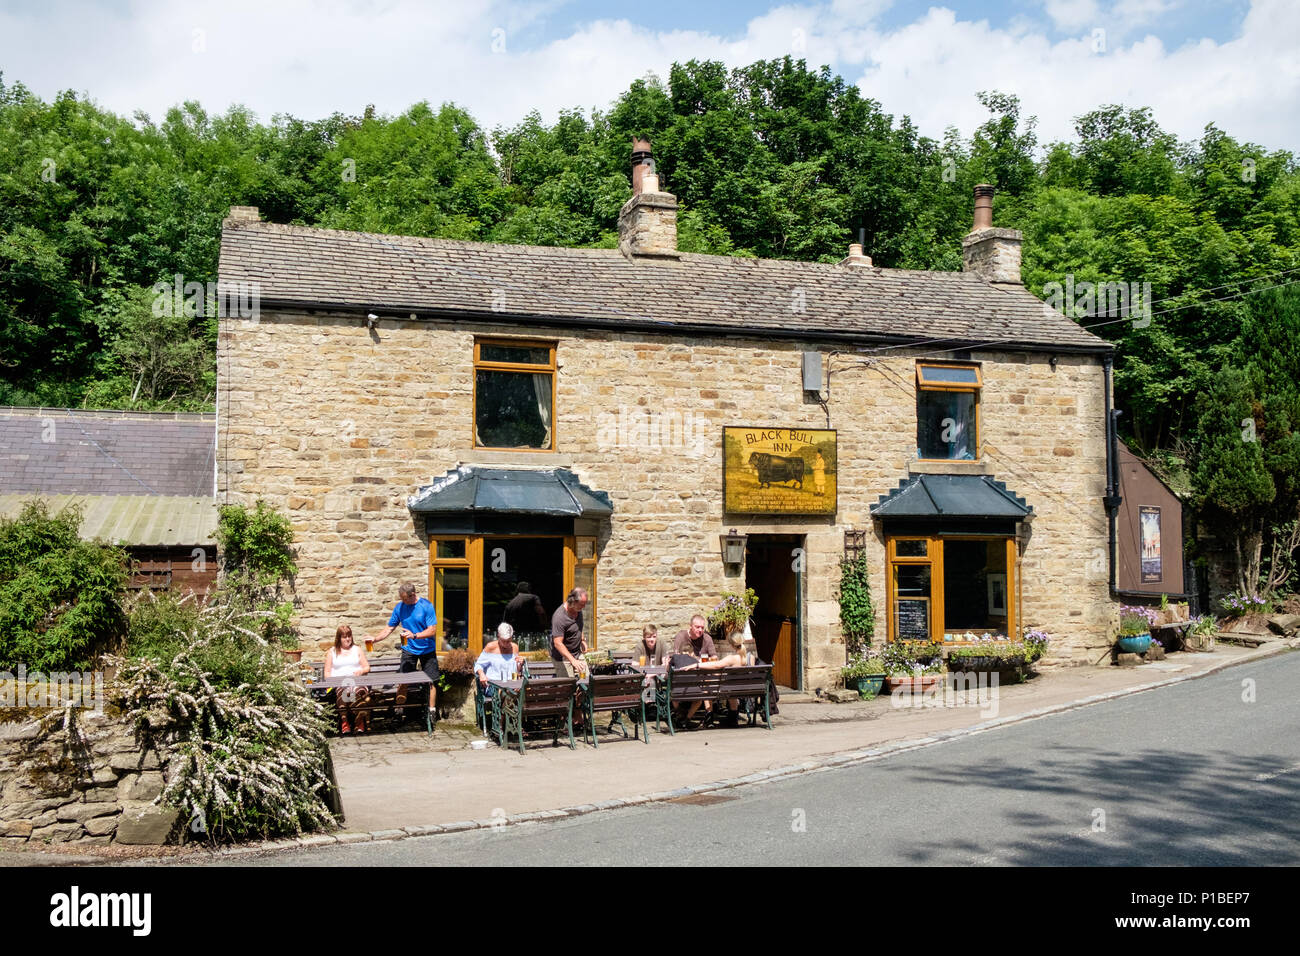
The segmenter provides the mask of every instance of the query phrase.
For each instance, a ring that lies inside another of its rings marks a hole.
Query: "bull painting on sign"
[[[727,513],[759,514],[835,515],[837,507],[837,455],[835,431],[795,428],[729,426],[723,429],[724,506]]]

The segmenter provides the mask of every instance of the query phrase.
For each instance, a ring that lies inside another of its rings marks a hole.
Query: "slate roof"
[[[870,510],[874,518],[925,517],[1000,517],[1023,518],[1033,512],[1025,500],[1007,489],[1005,485],[989,476],[973,475],[932,475],[924,474],[901,480],[899,486],[887,495],[883,495]]]
[[[116,545],[149,546],[174,546],[213,545],[218,516],[215,497],[210,496],[110,495],[62,495],[0,494],[0,518],[15,518],[24,505],[38,497],[45,501],[52,515],[75,503],[82,509],[83,516],[79,531],[81,538]]]
[[[740,331],[800,338],[843,337],[864,343],[877,340],[956,344],[998,343],[1005,346],[1106,353],[1113,346],[1079,327],[1021,287],[991,284],[970,273],[922,271],[687,254],[676,260],[628,258],[617,250],[491,244],[358,233],[228,219],[223,226],[219,274],[222,283],[255,283],[262,307],[308,306],[325,309],[373,311],[381,315],[446,315],[480,317],[498,324],[506,315],[548,325],[575,321],[586,327],[640,328],[712,334]]]
[[[408,499],[408,509],[414,513],[448,513],[479,512],[587,516],[609,516],[613,510],[609,494],[588,488],[568,469],[523,470],[460,466],[420,490]]]
[[[0,408],[0,492],[51,495],[155,495],[211,498],[214,494],[215,416],[210,414],[159,413],[29,408]]]

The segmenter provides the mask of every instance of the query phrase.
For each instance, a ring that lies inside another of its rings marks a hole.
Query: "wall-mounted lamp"
[[[1055,371],[1057,367],[1059,359],[1057,355],[1052,355],[1049,359],[1049,364],[1052,370]]]
[[[747,535],[739,534],[733,527],[729,534],[720,535],[723,562],[728,570],[738,571],[740,567],[744,564]]]
[[[373,329],[379,319],[378,315],[372,312],[367,314],[366,319],[366,323],[367,329]]]

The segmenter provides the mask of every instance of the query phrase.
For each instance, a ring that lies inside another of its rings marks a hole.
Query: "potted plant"
[[[289,661],[297,663],[301,662],[303,652],[297,632],[291,629],[279,634],[279,645],[282,653]]]
[[[1217,630],[1217,621],[1212,615],[1199,615],[1191,619],[1190,624],[1184,635],[1183,641],[1186,649],[1196,651],[1213,651],[1215,647],[1215,634]]]
[[[608,651],[594,651],[583,656],[590,674],[597,675],[608,675],[616,673],[617,666]]]
[[[1032,664],[1043,657],[1050,642],[1050,637],[1046,632],[1039,629],[1031,629],[1025,633],[1024,640],[1025,655],[1027,664]]]
[[[885,645],[880,655],[885,669],[889,690],[908,686],[914,691],[922,690],[935,684],[943,668],[943,642],[919,642],[895,640]]]
[[[759,600],[752,589],[746,589],[742,594],[724,592],[720,601],[710,612],[707,621],[710,630],[725,639],[732,631],[743,630]]]
[[[870,700],[880,693],[885,677],[885,665],[879,656],[867,655],[856,659],[840,670],[846,689],[856,689],[862,699]]]
[[[951,648],[948,653],[947,662],[949,670],[966,671],[987,671],[1018,670],[1027,660],[1025,649],[1022,644],[1006,641],[980,641],[969,645]]]
[[[1149,647],[1151,642],[1150,628],[1156,616],[1154,609],[1138,606],[1122,606],[1117,648],[1120,653],[1144,654]]]

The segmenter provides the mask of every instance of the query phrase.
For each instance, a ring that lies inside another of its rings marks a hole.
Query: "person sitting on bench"
[[[355,644],[352,629],[347,625],[340,625],[336,630],[334,645],[327,653],[324,664],[324,677],[328,679],[332,677],[342,678],[360,676],[369,673],[370,665],[363,649]],[[353,731],[364,732],[368,730],[368,715],[361,707],[367,700],[370,691],[365,687],[351,687],[344,686],[336,689],[336,704],[340,717],[340,734],[345,735]]]

